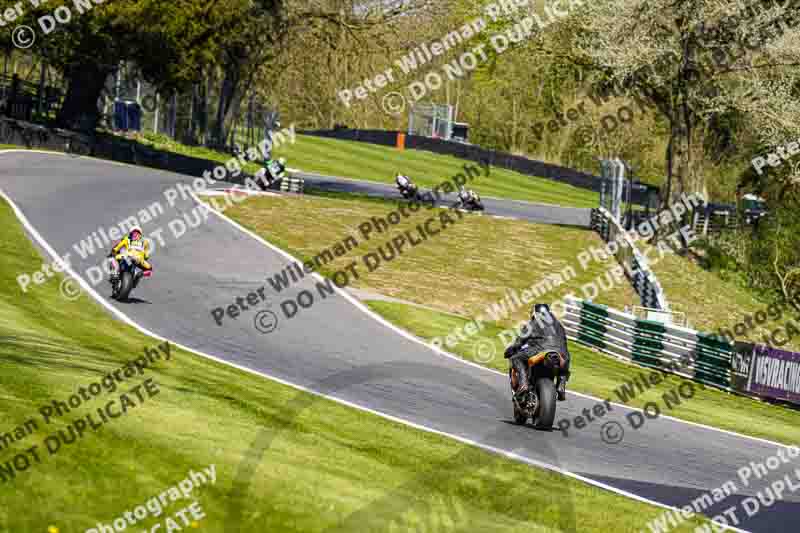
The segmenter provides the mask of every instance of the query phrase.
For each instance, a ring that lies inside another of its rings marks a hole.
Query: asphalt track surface
[[[591,209],[584,208],[565,207],[512,200],[504,200],[487,197],[482,197],[486,214],[516,218],[538,223],[584,227],[591,227]],[[293,175],[304,178],[306,185],[327,191],[335,192],[354,193],[400,200],[402,196],[395,186],[303,172],[292,172]],[[457,194],[443,195],[439,205],[451,206],[457,202]],[[420,192],[425,194],[429,189],[421,188]]]
[[[732,479],[741,491],[716,505],[708,515],[736,504],[763,486],[760,482],[744,488],[737,478],[737,470],[751,461],[762,461],[776,453],[776,445],[662,417],[633,432],[623,416],[631,410],[619,405],[602,420],[564,437],[559,431],[541,431],[512,424],[507,377],[443,355],[387,327],[339,294],[322,299],[290,320],[281,315],[279,303],[305,289],[317,295],[311,277],[278,294],[264,281],[291,261],[214,214],[205,221],[176,240],[165,230],[165,246],[158,246],[154,257],[155,275],[136,289],[132,303],[108,302],[142,326],[166,338],[227,361],[401,419],[572,472],[592,480],[667,505],[683,507],[692,500]],[[72,245],[99,227],[111,227],[151,203],[160,201],[166,212],[143,227],[147,235],[197,207],[190,197],[169,207],[161,192],[179,181],[190,181],[184,176],[85,158],[29,153],[0,154],[0,187],[15,203],[36,231],[61,255],[69,251],[72,268],[79,273],[100,262],[106,250],[81,260]],[[796,530],[800,492],[748,519],[741,515],[743,530],[762,532]],[[265,285],[269,302],[216,326],[210,311]],[[559,403],[557,418],[576,416],[598,402],[571,393],[566,402]],[[617,421],[627,430],[621,443],[607,445],[601,437],[601,422]],[[277,328],[266,335],[253,326],[257,311],[273,310],[278,318]],[[580,531],[570,514],[568,494],[558,519],[561,530]],[[798,464],[800,458],[762,481],[773,481]],[[110,292],[105,282],[96,288],[105,299]]]

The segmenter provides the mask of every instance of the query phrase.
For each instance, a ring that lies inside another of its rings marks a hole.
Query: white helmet
[[[144,235],[143,234],[142,228],[138,225],[134,225],[129,231],[128,235],[131,236],[134,231],[138,231],[140,235]]]

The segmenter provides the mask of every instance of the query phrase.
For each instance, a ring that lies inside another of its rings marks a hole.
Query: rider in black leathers
[[[559,370],[557,386],[558,401],[564,401],[566,385],[570,375],[570,358],[565,330],[546,304],[535,304],[531,311],[531,320],[523,332],[505,351],[505,357],[510,358],[512,366],[517,370],[519,384],[515,394],[519,396],[528,391],[528,365],[527,360],[532,356],[542,352],[558,352],[564,357],[564,364]]]

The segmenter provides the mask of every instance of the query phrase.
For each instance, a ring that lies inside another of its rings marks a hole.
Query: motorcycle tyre
[[[133,287],[133,274],[129,272],[123,272],[120,274],[119,289],[116,299],[120,301],[126,301]]]
[[[556,389],[552,378],[541,377],[536,380],[535,389],[538,399],[538,404],[532,420],[535,427],[541,429],[552,429],[556,410]]]

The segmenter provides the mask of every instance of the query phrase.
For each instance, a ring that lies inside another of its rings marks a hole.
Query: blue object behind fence
[[[130,101],[118,101],[114,102],[114,128],[118,130],[129,131],[141,131],[141,107],[138,103]]]

